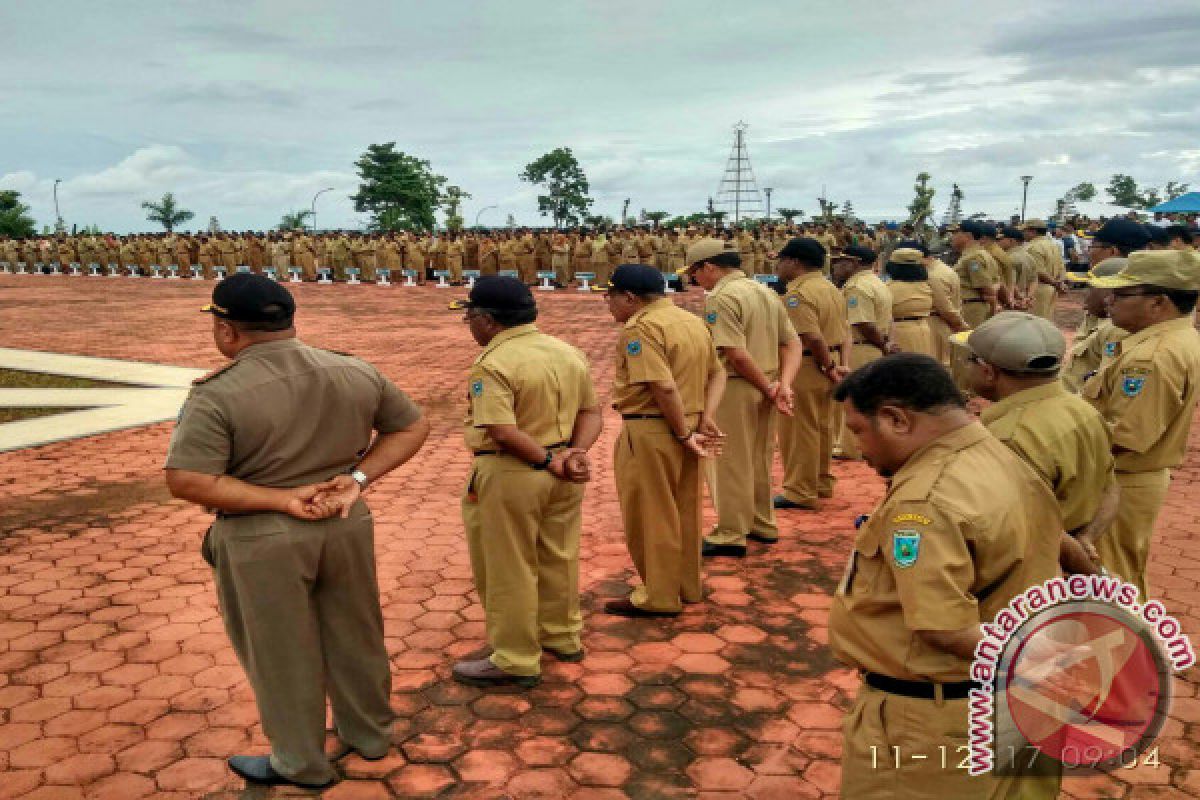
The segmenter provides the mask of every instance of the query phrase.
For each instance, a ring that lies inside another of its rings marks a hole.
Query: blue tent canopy
[[[1174,199],[1170,200],[1148,209],[1148,211],[1158,213],[1200,213],[1200,191],[1196,191],[1186,193]]]

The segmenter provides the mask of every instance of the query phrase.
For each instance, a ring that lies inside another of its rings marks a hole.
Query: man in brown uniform
[[[629,598],[610,602],[605,607],[607,613],[633,617],[676,616],[684,604],[701,602],[701,459],[707,457],[720,442],[714,421],[725,385],[725,373],[704,322],[666,299],[663,272],[649,265],[619,265],[605,295],[611,315],[624,326],[618,338],[613,404],[624,420],[615,451],[615,477],[629,552],[642,583]]]
[[[1103,566],[1139,588],[1143,598],[1147,597],[1146,567],[1151,535],[1170,482],[1170,471],[1182,464],[1200,389],[1200,338],[1192,318],[1200,288],[1200,255],[1193,252],[1168,250],[1131,252],[1126,268],[1115,276],[1094,278],[1092,285],[1113,290],[1108,302],[1112,323],[1130,334],[1116,344],[1114,354],[1084,386],[1081,394],[1101,412],[1111,429],[1117,476],[1122,491],[1113,532],[1099,543]]]
[[[464,432],[467,446],[475,456],[461,505],[475,584],[485,612],[488,646],[452,669],[455,681],[483,687],[511,684],[529,688],[540,681],[542,651],[573,662],[582,658],[578,576],[583,490],[589,475],[586,453],[601,433],[602,419],[583,352],[536,329],[537,308],[528,287],[518,278],[488,275],[476,281],[469,295],[465,317],[474,339],[484,348],[471,367],[467,383],[468,409]]]
[[[1037,274],[1038,283],[1034,291],[1032,313],[1047,319],[1052,319],[1056,294],[1067,291],[1065,265],[1057,244],[1047,234],[1047,222],[1037,219],[1030,219],[1025,222],[1023,227],[1027,243],[1026,252],[1032,261]]]
[[[215,347],[231,362],[196,382],[182,410],[166,459],[166,481],[172,495],[218,511],[201,551],[214,570],[219,603],[228,635],[254,691],[271,755],[231,757],[230,768],[251,782],[323,786],[336,777],[324,751],[327,693],[341,741],[368,759],[382,758],[390,747],[390,677],[375,571],[372,519],[360,491],[413,456],[430,429],[416,406],[375,368],[356,359],[309,347],[298,340],[293,326],[294,300],[284,287],[260,275],[233,274],[214,288],[210,306]]]
[[[1089,378],[1099,370],[1104,360],[1116,355],[1118,342],[1129,334],[1113,325],[1109,317],[1108,300],[1112,290],[1089,286],[1083,302],[1084,314],[1084,323],[1078,331],[1070,352],[1070,360],[1063,374],[1063,382],[1070,391],[1078,393]],[[1093,279],[1116,275],[1127,266],[1127,258],[1115,257],[1103,260],[1089,272],[1089,284]]]
[[[802,362],[793,383],[793,414],[780,420],[779,441],[784,471],[782,493],[772,499],[776,509],[818,509],[818,498],[832,497],[834,485],[831,463],[834,440],[834,406],[831,389],[850,370],[844,366],[843,355],[852,349],[843,294],[822,274],[827,258],[825,248],[813,238],[794,238],[778,252],[777,274],[787,287],[783,299],[787,316],[802,342]]]
[[[973,777],[957,767],[968,740],[968,677],[982,622],[990,622],[1019,592],[1056,575],[1062,524],[1055,497],[1032,469],[974,420],[948,373],[936,360],[922,354],[903,353],[883,357],[852,373],[834,390],[869,462],[889,483],[886,495],[858,531],[847,569],[836,591],[830,618],[830,644],[838,659],[864,673],[864,682],[843,724],[841,797],[862,800],[939,797],[958,800],[1003,797],[1003,781],[991,775]]]
[[[726,437],[723,451],[710,475],[710,486],[718,514],[717,526],[706,538],[702,553],[707,556],[726,555],[740,557],[746,554],[746,540],[774,541],[779,536],[772,504],[770,467],[774,434],[774,412],[792,414],[793,385],[803,349],[776,293],[744,275],[737,250],[727,250],[723,241],[707,237],[690,246],[686,258],[691,277],[709,293],[705,302],[705,318],[729,379],[714,422]]]
[[[979,222],[969,220],[960,224],[952,233],[952,242],[955,250],[962,254],[953,268],[959,276],[961,285],[962,317],[971,328],[976,327],[999,310],[996,287],[999,281],[999,270],[993,258],[982,248],[982,240],[991,227]]]
[[[852,371],[895,350],[890,337],[892,324],[892,299],[890,290],[873,269],[876,259],[875,251],[868,248],[851,247],[832,258],[832,275],[836,284],[842,287],[847,319],[851,332],[851,347],[848,366]],[[845,426],[840,407],[835,407],[836,429],[840,428],[836,457],[848,460],[859,460],[862,456],[853,433]]]

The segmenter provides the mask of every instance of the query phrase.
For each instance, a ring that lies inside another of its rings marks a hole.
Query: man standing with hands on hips
[[[357,359],[310,347],[295,338],[293,297],[280,283],[258,274],[233,274],[217,285],[204,311],[211,314],[214,343],[230,363],[195,382],[173,434],[166,462],[166,482],[172,494],[218,513],[201,547],[205,560],[213,567],[219,603],[227,634],[252,686],[272,755],[229,758],[230,769],[252,783],[322,787],[336,777],[324,750],[327,694],[333,711],[334,725],[344,745],[367,759],[384,758],[390,746],[390,673],[376,578],[372,517],[360,494],[368,485],[412,458],[427,437],[430,426],[410,399],[370,365]]]
[[[605,295],[611,315],[623,325],[619,337],[612,404],[624,420],[615,453],[616,482],[629,551],[642,583],[629,598],[606,603],[605,612],[628,617],[677,616],[683,604],[701,601],[701,531],[702,517],[700,460],[719,452],[721,434],[713,421],[727,380],[705,324],[693,314],[676,306],[665,295],[665,278],[659,269],[646,265],[624,264],[615,269]]]

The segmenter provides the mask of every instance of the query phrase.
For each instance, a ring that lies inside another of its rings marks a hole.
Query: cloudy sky
[[[966,193],[965,210],[1006,216],[1020,205],[1020,174],[1031,174],[1030,215],[1047,212],[1066,188],[1086,179],[1103,186],[1113,172],[1129,172],[1141,183],[1200,182],[1200,13],[1194,0],[1143,2],[1017,0],[988,7],[966,2],[839,2],[586,0],[422,3],[396,0],[167,3],[50,1],[3,4],[0,16],[0,187],[20,190],[40,224],[52,224],[54,178],[65,222],[120,231],[148,229],[139,203],[171,190],[202,225],[214,214],[225,228],[270,228],[285,211],[307,207],[317,189],[334,187],[317,201],[320,227],[357,227],[365,222],[347,198],[358,184],[353,163],[369,143],[392,141],[474,195],[464,206],[467,222],[501,225],[510,212],[520,223],[537,224],[536,190],[516,179],[525,164],[556,146],[573,147],[591,182],[598,212],[616,216],[625,197],[638,209],[696,212],[717,191],[738,120],[749,123],[748,150],[760,186],[774,187],[773,205],[815,211],[822,188],[866,217],[903,215],[917,171],[932,173],[939,216],[956,181]]]

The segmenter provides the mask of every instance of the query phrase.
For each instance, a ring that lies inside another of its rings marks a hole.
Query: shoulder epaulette
[[[199,385],[207,383],[234,367],[238,363],[235,359],[230,361],[204,375],[193,380],[192,385]]]

